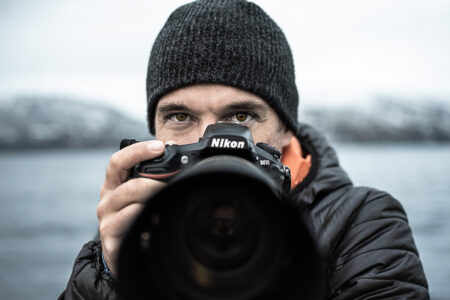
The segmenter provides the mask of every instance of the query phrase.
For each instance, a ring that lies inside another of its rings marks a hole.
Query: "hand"
[[[116,274],[116,265],[119,248],[124,234],[134,219],[141,210],[148,199],[163,187],[166,183],[146,178],[135,178],[127,181],[130,169],[140,162],[160,156],[164,151],[165,147],[163,142],[154,139],[153,141],[141,142],[126,147],[112,155],[111,159],[106,171],[105,180],[100,191],[100,202],[97,207],[97,215],[99,222],[100,233],[102,244],[103,256],[108,267],[113,274]]]

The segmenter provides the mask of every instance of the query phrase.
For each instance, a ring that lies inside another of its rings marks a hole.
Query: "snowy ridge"
[[[450,142],[450,107],[443,102],[431,101],[423,101],[419,103],[390,98],[379,98],[368,106],[360,107],[356,106],[354,107],[346,106],[339,108],[332,109],[322,108],[311,109],[301,113],[300,119],[305,122],[313,125],[324,132],[331,140],[342,142],[364,142],[371,143],[378,142],[389,143],[393,142],[397,143],[406,142]]]
[[[145,121],[140,122],[124,115],[112,108],[96,104],[92,104],[74,100],[43,97],[21,97],[13,100],[0,102],[0,149],[23,148],[34,148],[57,147],[63,148],[82,147],[118,146],[122,138],[150,139],[151,137],[148,133]]]
[[[146,140],[154,138],[148,134],[145,120],[139,121],[129,117],[110,107],[103,105],[74,100],[48,97],[19,97],[12,100],[0,101],[0,150],[27,148],[39,148],[54,147],[61,148],[84,147],[118,146],[122,138],[134,138],[140,140]],[[412,105],[409,102],[385,98],[374,102],[369,106],[362,107],[318,108],[301,111],[300,120],[316,127],[321,130],[332,140],[342,142],[450,142],[450,108],[442,103],[430,101]]]

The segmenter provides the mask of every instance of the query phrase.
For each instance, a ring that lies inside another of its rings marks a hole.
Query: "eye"
[[[170,118],[172,121],[177,122],[186,122],[184,121],[188,120],[188,115],[185,113],[176,113],[172,115],[171,114]]]
[[[236,120],[240,122],[243,122],[247,120],[248,118],[248,114],[243,113],[239,113],[235,115]]]
[[[242,112],[236,112],[238,113],[234,113],[229,116],[229,120],[233,122],[237,122],[242,123],[251,121],[253,118],[253,117],[250,113]]]

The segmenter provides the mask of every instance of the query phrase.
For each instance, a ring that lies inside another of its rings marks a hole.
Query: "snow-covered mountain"
[[[134,138],[140,140],[145,140],[153,138],[148,134],[145,120],[139,121],[129,117],[108,106],[81,101],[47,97],[19,97],[12,100],[0,101],[0,150],[23,148],[34,148],[57,147],[61,148],[82,147],[118,146],[122,138]],[[442,103],[430,101],[412,105],[405,101],[386,99],[373,102],[372,106],[329,108],[324,107],[302,111],[300,115],[300,120],[313,125],[324,132],[333,141],[348,142],[450,142],[450,108]]]
[[[337,108],[319,108],[307,110],[300,115],[300,120],[313,125],[324,132],[328,137],[335,141],[346,142],[450,142],[450,107],[442,102],[436,101],[423,101],[419,103],[390,98],[380,98],[363,107],[357,106],[352,107],[348,106]]]
[[[148,133],[145,120],[140,122],[124,115],[116,110],[106,106],[87,103],[82,101],[43,97],[20,97],[13,100],[0,102],[0,149],[47,147],[77,147],[118,146],[122,138],[150,139],[151,137]]]

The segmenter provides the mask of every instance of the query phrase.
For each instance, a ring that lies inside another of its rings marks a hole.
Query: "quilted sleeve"
[[[415,299],[429,299],[428,287],[426,279],[405,212],[400,203],[388,194],[372,190],[346,224],[346,228],[332,252],[329,262],[329,274],[331,290],[331,299]]]
[[[109,275],[105,273],[102,258],[101,242],[98,240],[94,241],[91,241],[84,245],[75,261],[72,273],[65,291],[59,296],[58,300],[66,300],[103,299],[113,300],[120,299],[115,292],[114,283],[113,279]]]

